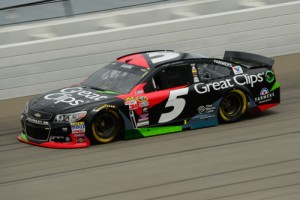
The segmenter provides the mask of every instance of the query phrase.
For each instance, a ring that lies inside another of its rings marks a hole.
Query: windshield
[[[102,68],[93,74],[81,84],[85,86],[96,89],[100,90],[104,90],[116,92],[121,93],[129,93],[131,89],[135,86],[148,71],[146,68],[140,67],[135,66],[123,63],[112,63]]]

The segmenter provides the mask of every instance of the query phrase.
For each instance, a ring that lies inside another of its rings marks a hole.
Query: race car
[[[130,139],[177,132],[188,129],[195,129],[217,125],[221,123],[227,123],[239,121],[243,117],[263,111],[280,103],[280,86],[276,79],[273,69],[273,59],[258,55],[244,52],[226,51],[223,59],[211,58],[191,53],[182,53],[166,50],[158,50],[130,54],[121,57],[106,66],[101,68],[81,83],[76,85],[49,92],[35,97],[28,102],[21,116],[22,132],[18,137],[20,141],[39,146],[57,148],[75,148],[86,147],[95,143],[108,143],[118,139]]]

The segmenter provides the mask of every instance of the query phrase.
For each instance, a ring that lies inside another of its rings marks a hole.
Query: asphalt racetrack
[[[29,145],[17,141],[17,136],[20,132],[20,113],[29,97],[0,101],[0,195],[1,200],[12,199],[72,199],[110,199],[127,199],[132,200],[139,199],[180,200],[184,199],[211,200],[300,200],[300,194],[300,54],[294,54],[275,58],[275,70],[277,78],[281,85],[281,104],[256,117],[231,124],[224,124],[219,126],[147,138],[125,141],[118,141],[110,144],[93,146],[83,149],[74,149],[68,150],[43,148]]]

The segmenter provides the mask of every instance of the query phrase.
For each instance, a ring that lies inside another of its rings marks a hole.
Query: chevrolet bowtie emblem
[[[42,117],[41,116],[41,114],[39,113],[35,113],[34,116],[38,118]]]

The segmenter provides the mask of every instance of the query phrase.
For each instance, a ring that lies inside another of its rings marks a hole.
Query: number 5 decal
[[[171,52],[152,52],[148,53],[149,58],[150,56],[151,61],[153,64],[169,60],[173,59],[179,56],[180,55],[179,53]]]
[[[173,107],[173,110],[167,113],[163,113],[160,118],[158,123],[162,123],[170,121],[174,119],[180,115],[184,108],[186,103],[185,99],[176,97],[188,94],[188,88],[184,88],[182,89],[181,89],[170,91],[170,93],[168,101],[166,104],[166,108],[169,107]]]

